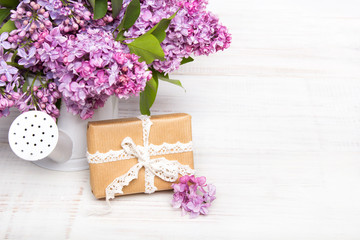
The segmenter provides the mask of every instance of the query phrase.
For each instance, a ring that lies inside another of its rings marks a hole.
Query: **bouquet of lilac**
[[[215,196],[216,192],[216,187],[211,184],[206,184],[206,178],[202,176],[203,177],[198,177],[185,175],[180,178],[178,184],[172,184],[172,188],[174,189],[174,193],[172,203],[173,208],[182,208],[182,214],[184,215],[188,212],[190,213],[190,217],[194,218],[200,215],[207,215],[209,210],[208,209],[216,198]],[[206,191],[205,186],[207,189]]]
[[[207,0],[45,0],[0,0],[0,19],[1,25],[0,34],[0,116],[8,116],[10,107],[16,107],[22,112],[33,110],[43,111],[55,118],[59,117],[60,101],[67,106],[68,111],[85,119],[91,118],[95,109],[102,107],[108,98],[113,95],[122,98],[140,95],[140,109],[142,114],[150,114],[150,109],[155,99],[160,79],[181,86],[181,82],[169,78],[169,73],[179,68],[180,65],[192,61],[191,56],[205,55],[229,48],[231,37],[226,28],[220,24],[218,18],[206,10]]]

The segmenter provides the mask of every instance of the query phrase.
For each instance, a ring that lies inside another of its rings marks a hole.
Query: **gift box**
[[[191,116],[187,114],[167,114],[169,115],[150,116],[142,116],[138,118],[132,118],[89,122],[87,131],[88,159],[90,171],[90,181],[93,194],[97,198],[102,198],[106,197],[107,200],[119,195],[139,193],[151,193],[155,191],[166,190],[171,189],[171,184],[177,181],[179,175],[187,175],[194,174],[192,143]]]

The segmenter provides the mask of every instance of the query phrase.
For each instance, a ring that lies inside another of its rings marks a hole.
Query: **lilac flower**
[[[7,79],[5,75],[2,75],[0,78],[0,87],[2,87],[6,85]]]
[[[44,65],[49,68],[54,69],[58,66],[58,59],[61,58],[61,51],[62,51],[61,47],[52,47],[49,43],[45,42],[44,42],[40,48],[37,51],[39,58],[43,63],[43,67]]]
[[[18,69],[7,64],[5,61],[1,60],[0,59],[0,64],[1,66],[0,71],[0,75],[4,74],[9,82],[12,81],[13,77],[13,75],[17,74],[18,73]]]
[[[45,37],[47,41],[53,43],[51,44],[55,46],[57,45],[61,45],[66,42],[67,39],[60,33],[60,29],[58,27],[51,29],[50,33],[45,36]]]
[[[10,107],[9,101],[7,99],[0,95],[0,117],[5,117],[9,115],[10,111],[9,109]]]
[[[173,208],[182,208],[182,214],[184,215],[188,212],[190,213],[190,217],[194,218],[200,215],[208,215],[208,209],[211,205],[211,204],[215,199],[216,189],[214,185],[210,184],[206,184],[206,177],[197,177],[193,176],[182,176],[177,184],[172,184],[172,188],[174,189],[174,193],[172,203]],[[204,188],[207,187],[207,190]]]
[[[83,78],[86,80],[87,80],[91,77],[93,72],[94,72],[95,68],[94,68],[90,65],[89,61],[83,61],[80,66],[76,69],[75,69],[78,74]]]
[[[0,45],[2,48],[7,49],[11,48],[11,44],[7,41],[4,41],[8,38],[9,34],[7,32],[3,32],[0,36]]]
[[[109,78],[109,83],[111,86],[115,83],[116,79],[119,74],[118,64],[117,66],[117,64],[113,64],[108,70]]]
[[[35,58],[36,49],[35,47],[31,47],[27,54],[24,48],[19,48],[18,51],[17,55],[22,58],[18,61],[19,66],[20,65],[22,65],[26,68],[28,68],[35,65],[36,63],[36,56]]]

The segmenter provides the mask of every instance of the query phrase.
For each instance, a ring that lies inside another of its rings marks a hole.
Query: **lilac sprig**
[[[182,215],[186,215],[189,211],[191,219],[201,215],[207,215],[209,211],[208,209],[216,198],[215,196],[216,192],[216,187],[211,184],[206,184],[206,179],[204,176],[200,177],[196,177],[193,175],[190,176],[186,175],[187,176],[182,176],[177,184],[172,184],[172,188],[174,189],[174,193],[172,203],[173,208],[182,208]]]
[[[18,69],[6,63],[12,59],[13,54],[8,51],[4,52],[12,46],[7,40],[9,34],[5,32],[0,35],[0,117],[4,117],[8,116],[10,112],[9,108],[16,106],[17,102],[21,95],[16,91],[19,87],[23,80],[22,76],[19,73]]]
[[[86,26],[88,22],[91,18],[92,14],[84,5],[82,2],[71,1],[51,0],[42,0],[38,1],[40,5],[44,6],[46,10],[48,10],[51,18],[58,27],[63,34],[73,33],[77,31]]]
[[[9,42],[19,44],[27,43],[33,41],[37,41],[39,36],[42,32],[50,30],[53,26],[50,20],[49,16],[49,12],[43,7],[39,4],[34,1],[27,3],[23,0],[18,6],[16,10],[11,10],[11,19],[14,23],[17,29],[11,31],[10,36],[8,39]]]
[[[17,107],[21,112],[25,112],[31,110],[36,110],[44,112],[48,114],[56,120],[59,116],[61,111],[55,106],[61,95],[55,83],[50,81],[43,83],[41,79],[44,78],[40,76],[36,76],[32,81],[31,86],[24,87],[25,81],[23,81],[23,86],[20,87],[25,90],[19,97],[17,100]],[[34,85],[37,81],[38,85]]]
[[[80,115],[81,119],[86,119],[91,118],[94,113],[94,109],[102,107],[109,96],[115,95],[119,98],[127,98],[134,95],[137,95],[144,90],[147,81],[152,77],[147,65],[143,62],[138,62],[138,56],[128,53],[128,49],[113,39],[112,35],[102,29],[89,29],[80,31],[78,34],[69,36],[63,35],[58,27],[51,30],[49,34],[43,34],[44,40],[40,39],[43,43],[37,50],[44,67],[44,71],[47,75],[48,79],[53,79],[57,82],[59,90],[67,107],[69,112]]]
[[[227,48],[230,46],[231,36],[226,27],[219,23],[219,19],[210,12],[206,10],[207,0],[158,0],[156,1],[144,1],[141,6],[140,16],[133,26],[123,35],[128,38],[135,38],[140,36],[156,25],[161,19],[169,17],[179,10],[174,18],[171,22],[166,32],[166,38],[161,44],[165,54],[165,61],[156,60],[152,63],[152,67],[159,72],[169,73],[178,69],[181,64],[182,59],[193,55],[197,56],[204,55],[208,55]],[[121,18],[126,10],[121,10],[119,17]],[[131,0],[124,0],[125,7]]]

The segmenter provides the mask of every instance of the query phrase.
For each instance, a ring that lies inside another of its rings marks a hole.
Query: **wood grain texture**
[[[354,0],[333,1],[313,0],[292,1],[288,0],[210,0],[210,7],[231,30],[233,37],[233,43],[230,50],[207,57],[197,58],[195,62],[182,67],[173,77],[182,81],[187,91],[165,83],[161,83],[158,98],[152,109],[153,114],[187,112],[193,116],[193,139],[195,146],[195,165],[199,174],[207,176],[208,181],[216,184],[218,196],[208,216],[190,220],[170,207],[171,192],[121,197],[112,201],[112,213],[105,216],[88,216],[91,211],[105,206],[105,202],[95,200],[90,191],[88,171],[68,173],[48,171],[16,158],[6,143],[7,129],[16,113],[5,119],[0,119],[0,199],[0,239],[142,239],[272,239],[276,240],[301,239],[360,239],[360,190],[357,186],[360,181],[360,80],[360,21],[359,2]],[[119,103],[119,117],[138,116],[138,98],[133,98]]]

